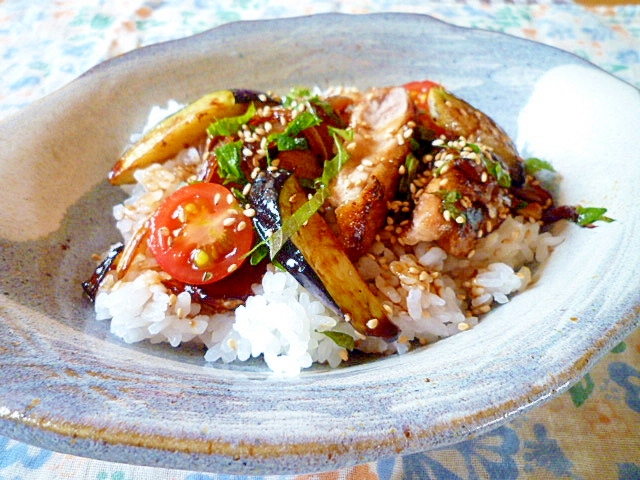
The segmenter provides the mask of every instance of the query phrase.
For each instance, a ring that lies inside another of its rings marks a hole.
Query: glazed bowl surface
[[[458,28],[421,15],[400,14],[326,15],[228,24],[193,37],[144,48],[101,64],[64,88],[24,109],[0,124],[0,370],[0,434],[62,452],[120,462],[226,473],[296,473],[320,471],[452,444],[489,430],[568,389],[599,359],[637,326],[640,310],[640,227],[635,190],[640,182],[640,165],[631,147],[640,131],[640,92],[567,52],[497,33]],[[563,224],[555,231],[565,239],[540,270],[533,286],[484,318],[476,328],[406,354],[377,359],[333,370],[317,367],[290,379],[270,375],[261,364],[206,364],[199,349],[145,344],[127,345],[110,335],[107,322],[97,322],[80,285],[93,271],[92,253],[105,251],[118,237],[111,218],[111,207],[125,196],[106,182],[106,174],[126,146],[131,133],[141,131],[150,108],[173,99],[185,103],[211,91],[232,87],[284,92],[295,86],[354,85],[360,87],[395,85],[424,78],[437,81],[493,117],[514,138],[523,155],[544,158],[562,175],[559,202],[606,207],[615,221],[590,230]]]

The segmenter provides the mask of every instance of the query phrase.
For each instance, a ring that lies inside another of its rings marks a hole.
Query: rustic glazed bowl
[[[327,14],[309,17],[229,24],[194,37],[141,49],[96,67],[66,87],[7,119],[0,127],[0,434],[60,452],[137,464],[232,473],[314,472],[451,444],[482,433],[564,391],[639,324],[640,221],[636,211],[640,169],[633,144],[640,129],[640,92],[566,52],[500,34],[457,28],[425,16],[398,14],[355,16]],[[141,130],[151,105],[165,105],[169,98],[185,103],[209,91],[232,87],[285,92],[292,86],[387,85],[428,78],[438,81],[489,114],[514,137],[524,156],[538,156],[551,162],[562,176],[560,201],[605,207],[616,222],[588,230],[572,225],[558,226],[564,241],[540,271],[535,285],[486,317],[476,328],[412,352],[337,369],[314,368],[293,379],[272,377],[258,362],[247,365],[204,364],[201,350],[146,344],[126,345],[109,334],[107,322],[97,322],[79,284],[93,271],[91,256],[119,239],[111,221],[111,206],[124,196],[105,181],[107,172],[126,145],[130,134]]]

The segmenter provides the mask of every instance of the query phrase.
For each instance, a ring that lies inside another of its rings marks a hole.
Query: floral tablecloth
[[[333,1],[325,0],[115,0],[22,0],[0,0],[0,121],[35,100],[63,86],[99,62],[141,46],[194,34],[229,21],[296,16],[325,12],[362,13],[389,11],[423,13],[459,25],[500,31],[559,47],[585,58],[631,84],[640,87],[640,5],[587,8],[574,3],[527,0],[495,1],[450,0],[414,1],[370,0]],[[569,392],[485,435],[437,451],[387,459],[334,472],[309,475],[268,477],[290,480],[373,479],[571,478],[590,479],[601,478],[640,479],[640,331],[635,332],[603,359]],[[137,480],[144,479],[218,480],[240,477],[110,463],[52,452],[0,436],[0,480],[43,479]]]

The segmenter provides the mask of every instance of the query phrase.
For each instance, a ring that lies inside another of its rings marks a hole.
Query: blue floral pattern
[[[518,467],[515,457],[519,450],[520,444],[518,436],[514,430],[508,427],[501,427],[479,438],[466,441],[444,450],[430,454],[416,454],[401,458],[404,474],[403,478],[419,480],[482,478],[501,480],[514,479],[518,477]]]
[[[22,467],[27,470],[36,470],[42,467],[53,454],[49,451],[28,446],[27,444],[16,442],[5,437],[0,436],[0,473],[4,469],[17,465]]]
[[[628,407],[636,412],[640,413],[640,371],[628,364],[620,362],[614,362],[609,365],[609,372],[611,379],[625,390],[625,396]]]
[[[557,441],[548,437],[546,427],[541,424],[534,424],[533,429],[535,440],[529,440],[525,442],[525,450],[524,457],[525,461],[534,463],[536,467],[542,467],[557,477],[561,478],[570,476],[572,468],[572,464],[566,457],[559,446]]]

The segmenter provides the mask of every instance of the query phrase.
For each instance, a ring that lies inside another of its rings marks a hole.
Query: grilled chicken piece
[[[510,201],[507,190],[500,187],[495,177],[489,174],[484,165],[462,158],[455,158],[437,177],[430,171],[425,173],[426,177],[416,180],[426,187],[417,190],[414,196],[415,206],[409,228],[404,232],[403,241],[409,245],[414,245],[422,241],[434,242],[449,254],[459,257],[468,256],[475,247],[477,240],[499,226],[509,209]],[[442,151],[442,156],[452,152]]]
[[[357,258],[367,251],[374,241],[376,235],[385,222],[388,209],[387,204],[395,195],[400,175],[398,171],[409,152],[409,143],[404,135],[409,130],[407,123],[412,117],[413,105],[405,89],[399,87],[371,89],[355,102],[351,116],[350,124],[354,130],[354,139],[349,160],[331,183],[331,194],[327,202],[335,211],[338,238],[351,258]]]
[[[503,129],[491,118],[465,101],[435,83],[428,82],[416,82],[406,85],[414,102],[417,106],[417,122],[429,130],[433,130],[438,135],[443,134],[451,138],[463,136],[469,141],[483,144],[492,148],[494,153],[508,169],[513,185],[518,186],[524,183],[524,172],[523,163],[512,141]]]

